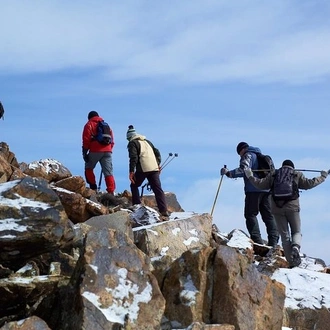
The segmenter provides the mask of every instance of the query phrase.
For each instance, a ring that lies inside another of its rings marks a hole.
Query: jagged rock
[[[200,322],[211,323],[211,315],[210,315],[212,303],[213,279],[213,261],[216,250],[212,248],[208,247],[201,250],[194,249],[184,252],[181,257],[175,260],[171,265],[165,276],[162,288],[161,289],[166,302],[165,316],[170,322],[172,328],[185,328],[194,322]]]
[[[86,187],[82,177],[74,177],[67,168],[55,160],[47,159],[29,164],[18,162],[6,143],[2,142],[0,146],[0,325],[1,329],[53,329],[69,330],[142,329],[173,330],[173,326],[187,325],[186,329],[203,330],[280,330],[282,325],[298,329],[328,330],[329,310],[323,306],[328,304],[327,287],[322,288],[313,302],[314,308],[305,308],[302,297],[296,309],[283,306],[283,286],[276,281],[276,273],[287,271],[287,279],[292,282],[295,270],[288,269],[282,250],[251,243],[236,246],[240,230],[233,230],[229,235],[221,234],[211,220],[211,216],[185,213],[183,218],[180,214],[182,209],[173,193],[165,193],[171,216],[169,221],[159,223],[160,219],[153,194],[143,196],[144,219],[136,218],[137,212],[119,211],[130,207],[132,195],[128,192],[114,196],[104,193],[96,193]],[[317,271],[329,274],[329,270],[321,260],[315,259]],[[309,271],[305,256],[301,268],[306,268],[307,272],[303,274],[313,280],[315,273]],[[70,217],[78,224],[72,225]],[[136,245],[130,240],[134,237]]]
[[[22,320],[17,321],[9,322],[2,327],[1,326],[0,330],[46,330],[51,330],[48,326],[46,322],[36,316],[32,316]]]
[[[279,246],[275,248],[271,248],[264,258],[260,258],[260,256],[255,260],[259,260],[259,262],[257,266],[258,271],[263,274],[265,275],[272,276],[272,275],[276,269],[281,268],[285,268],[289,267],[289,265],[284,256],[283,248],[282,250]]]
[[[10,181],[14,180],[18,180],[23,178],[28,176],[24,174],[20,169],[16,168],[14,168],[12,173],[9,179]]]
[[[0,263],[0,278],[4,278],[9,277],[12,273],[13,275],[14,271],[6,267],[3,267]]]
[[[4,142],[0,142],[0,183],[8,182],[9,181],[24,178],[22,177],[26,177],[20,168],[17,160],[14,153],[10,151],[8,144]]]
[[[134,240],[134,236],[128,212],[124,211],[119,211],[115,213],[107,215],[96,216],[86,221],[85,224],[90,226],[96,229],[100,230],[104,228],[110,229],[114,229],[119,230],[128,236],[132,241]]]
[[[62,188],[69,191],[79,194],[83,196],[84,196],[86,188],[86,184],[84,180],[81,176],[71,176],[66,178],[65,178],[58,181],[54,183],[54,186],[57,187]]]
[[[53,159],[42,159],[38,161],[31,162],[28,166],[24,171],[24,174],[29,175],[27,176],[42,178],[46,179],[49,183],[58,181],[72,176],[71,172],[62,164],[58,161]]]
[[[249,330],[253,329],[258,330],[281,330],[282,326],[285,295],[285,286],[279,282],[273,281],[268,277],[259,273],[256,267],[244,256],[234,249],[226,246],[219,246],[215,257],[214,268],[213,302],[212,307],[212,323],[226,323],[235,325],[237,330]]]
[[[19,166],[19,165],[14,153],[11,151],[10,150],[8,144],[4,142],[0,142],[0,156],[9,164],[15,168],[18,168]]]
[[[235,330],[235,326],[226,324],[206,324],[202,322],[195,322],[188,327],[187,326],[187,330]]]
[[[159,283],[162,283],[166,270],[173,261],[181,256],[183,252],[192,249],[198,248],[200,249],[210,245],[210,241],[212,226],[212,217],[208,214],[197,215],[197,214],[185,219],[172,220],[153,225],[152,227],[139,227],[133,228],[134,234],[134,240],[138,248],[149,256],[155,268],[154,274],[155,274]]]
[[[43,254],[32,259],[28,262],[34,262],[37,266],[41,275],[54,275],[55,270],[51,268],[56,266],[60,268],[60,274],[56,274],[59,275],[67,276],[71,277],[74,271],[80,254],[77,248],[71,248],[70,251],[64,251],[57,249],[49,253]]]
[[[120,210],[121,208],[126,209],[131,206],[131,203],[128,198],[118,195],[115,196],[111,194],[107,193],[98,193],[96,197],[98,202],[106,206],[110,209],[116,209]]]
[[[330,316],[329,309],[323,307],[319,309],[315,309],[303,308],[298,310],[294,309],[286,308],[286,317],[287,321],[282,324],[290,328],[300,330],[300,329],[305,330],[309,329],[318,330],[329,330],[330,320]]]
[[[38,268],[37,264],[33,261],[29,261],[26,265],[17,271],[13,274],[8,277],[11,278],[11,279],[19,277],[30,277],[39,276],[40,274],[39,268]]]
[[[2,184],[0,192],[1,203],[0,204],[0,259],[2,264],[7,267],[20,267],[30,258],[66,245],[72,240],[74,233],[73,228],[57,196],[49,187],[47,183],[44,179],[26,177],[21,180],[17,180]]]
[[[184,212],[184,211],[177,200],[176,195],[172,193],[168,192],[165,192],[165,196],[168,209],[169,212]],[[144,195],[142,199],[143,204],[157,210],[157,205],[154,194],[150,194],[148,195]]]
[[[150,207],[140,204],[142,205],[135,205],[133,206],[134,210],[130,215],[131,222],[133,228],[141,226],[144,226],[152,224],[156,224],[157,222],[161,222],[160,216],[158,212],[154,209]]]
[[[0,183],[3,183],[9,181],[11,177],[13,172],[13,168],[10,165],[4,158],[2,154],[0,154]]]
[[[84,222],[94,216],[99,215],[108,214],[109,212],[108,208],[103,205],[99,203],[94,202],[85,198],[81,195],[77,193],[72,192],[63,188],[55,187],[57,186],[52,186],[52,188],[56,193],[60,199],[69,218],[74,224]]]
[[[44,298],[52,295],[56,292],[60,281],[62,285],[67,284],[69,278],[52,276],[51,277],[45,276],[34,276],[36,277],[20,278],[16,278],[0,279],[0,326],[3,326],[7,321],[18,320],[22,318],[26,315],[31,315],[37,308]]]
[[[149,258],[137,248],[125,234],[120,231],[105,228],[100,230],[92,229],[87,233],[85,249],[81,267],[82,273],[82,282],[80,286],[80,296],[81,302],[76,302],[81,306],[80,311],[82,318],[76,315],[72,318],[75,322],[75,329],[91,329],[95,330],[108,329],[119,329],[121,325],[126,329],[158,329],[165,306],[165,301],[161,293],[157,282],[151,271]],[[69,325],[68,329],[74,329]]]

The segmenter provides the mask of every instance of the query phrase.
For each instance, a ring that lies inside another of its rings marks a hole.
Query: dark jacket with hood
[[[244,169],[249,168],[253,170],[259,169],[258,168],[258,161],[256,153],[261,153],[261,150],[257,147],[255,147],[249,146],[246,152],[241,156],[240,161],[239,167],[233,170],[229,171],[231,179],[232,178],[244,177],[244,190],[246,193],[249,192],[268,192],[269,190],[270,189],[266,189],[262,190],[255,187],[246,177],[244,173]],[[257,173],[255,171],[253,175],[257,177]]]
[[[297,185],[298,189],[306,190],[311,189],[315,187],[325,181],[326,177],[321,176],[315,177],[311,179],[305,177],[303,173],[299,171],[295,171],[293,179]],[[275,214],[284,212],[288,210],[293,211],[300,211],[300,207],[299,198],[289,201],[284,204],[280,205],[275,203],[272,197],[272,212]],[[269,173],[265,178],[259,179],[254,177],[250,177],[249,180],[257,187],[261,189],[267,189],[272,187],[275,178],[275,174]]]
[[[129,172],[146,172],[159,171],[159,166],[161,162],[161,155],[158,149],[154,147],[152,143],[143,136],[139,134],[135,134],[130,140],[127,147],[129,155]]]

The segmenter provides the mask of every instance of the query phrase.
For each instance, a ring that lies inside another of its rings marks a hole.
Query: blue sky
[[[1,0],[0,59],[0,98],[5,108],[5,120],[0,122],[1,140],[7,142],[19,161],[28,163],[39,159],[52,158],[62,162],[75,175],[83,175],[83,161],[81,155],[81,133],[89,111],[96,110],[113,128],[116,143],[113,155],[114,170],[118,193],[129,188],[126,132],[128,124],[133,124],[138,132],[148,137],[160,150],[164,159],[171,152],[180,154],[162,173],[163,189],[175,193],[184,210],[201,213],[211,211],[220,178],[220,168],[225,164],[231,169],[238,165],[237,142],[245,141],[272,156],[278,168],[286,158],[292,159],[298,169],[330,169],[329,141],[330,101],[329,87],[330,65],[330,3],[326,1],[190,1],[83,1],[35,1],[27,3],[13,0]],[[301,194],[301,213],[303,234],[302,253],[323,259],[329,264],[330,258],[328,234],[330,230],[329,185],[327,181],[321,186]],[[214,214],[214,221],[222,232],[237,228],[245,230],[243,211],[244,196],[242,180],[223,179]],[[310,178],[314,173],[305,172]]]

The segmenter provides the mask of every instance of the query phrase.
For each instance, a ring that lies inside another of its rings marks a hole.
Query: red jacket
[[[101,144],[92,137],[96,135],[97,123],[103,119],[98,116],[94,116],[96,117],[93,117],[85,124],[82,135],[82,142],[83,148],[90,151],[91,152],[112,152],[113,146],[114,148],[114,138],[112,130],[111,129],[111,133],[112,143],[109,145],[103,145]]]

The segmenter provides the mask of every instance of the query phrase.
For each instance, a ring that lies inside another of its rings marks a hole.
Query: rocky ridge
[[[273,278],[278,269],[289,270],[280,247],[273,249],[269,247],[255,244],[241,231],[236,229],[228,234],[223,234],[214,226],[210,215],[184,212],[173,193],[166,194],[171,215],[167,222],[160,218],[152,195],[144,196],[142,205],[134,211],[130,210],[130,193],[124,192],[115,197],[108,194],[97,194],[86,187],[82,177],[72,175],[64,165],[53,159],[45,159],[28,164],[19,163],[7,144],[2,142],[0,146],[0,329],[104,330],[108,329],[176,329],[243,330],[279,330],[286,326],[298,330],[327,330],[329,322],[329,308],[321,302],[319,308],[294,308],[285,306],[286,294],[285,285]],[[322,260],[308,258],[310,264],[318,265],[317,272],[330,273]]]

